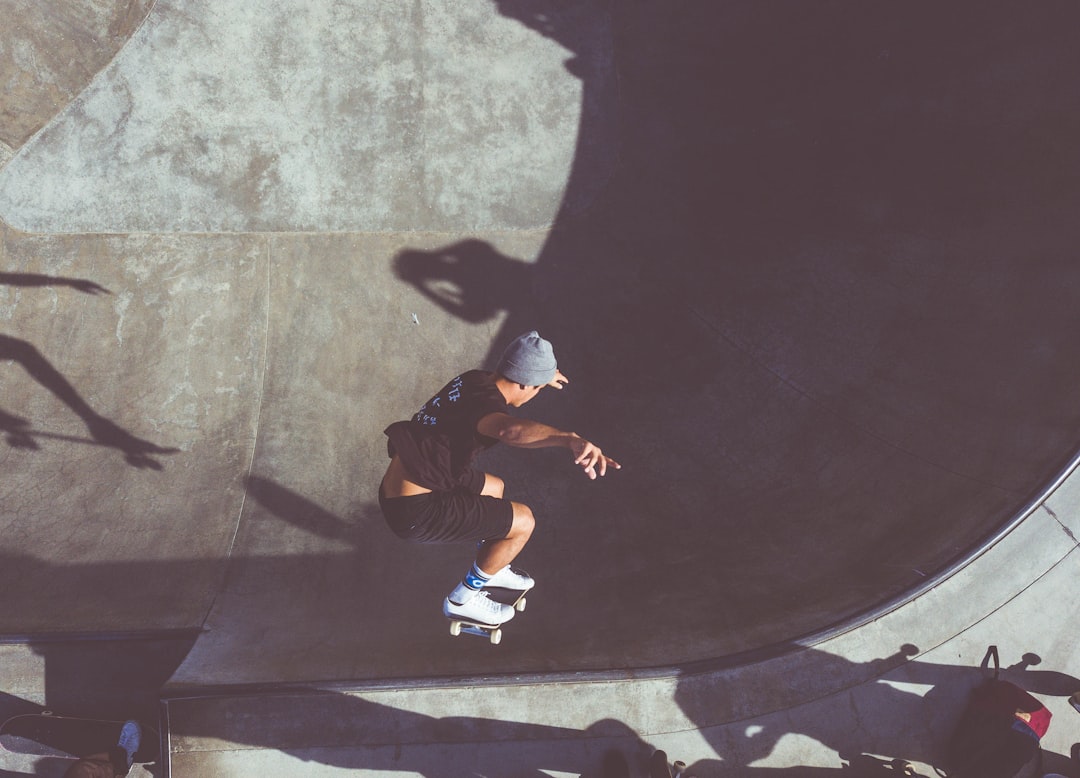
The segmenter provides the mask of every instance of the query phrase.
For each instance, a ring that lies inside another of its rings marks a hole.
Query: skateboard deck
[[[106,751],[117,744],[124,722],[63,716],[46,711],[38,714],[25,714],[13,716],[0,725],[0,747],[9,752],[38,756],[58,757],[75,759]],[[159,740],[157,731],[140,723],[142,733],[139,750],[135,755],[134,761],[141,763],[155,762],[158,758]]]
[[[455,636],[462,634],[469,634],[488,638],[493,645],[500,644],[502,637],[502,626],[450,617],[450,635]],[[512,607],[518,612],[524,612],[526,605],[526,597],[530,590],[511,589],[499,587],[485,587],[482,591],[486,592],[490,599]]]

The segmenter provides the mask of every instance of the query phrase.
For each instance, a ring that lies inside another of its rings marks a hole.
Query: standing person
[[[443,602],[445,616],[500,625],[514,616],[514,608],[490,599],[483,587],[494,586],[525,590],[533,587],[533,578],[509,566],[529,540],[536,521],[529,506],[503,498],[504,483],[500,478],[472,468],[476,455],[499,442],[522,448],[566,447],[576,463],[590,479],[605,475],[609,466],[618,470],[621,466],[586,439],[539,422],[516,418],[507,412],[532,400],[545,386],[561,390],[568,380],[558,369],[552,345],[533,330],[515,339],[505,350],[493,372],[470,370],[452,379],[409,420],[395,422],[386,429],[390,462],[379,489],[379,503],[390,529],[401,538],[423,543],[478,541],[478,552],[471,569]]]

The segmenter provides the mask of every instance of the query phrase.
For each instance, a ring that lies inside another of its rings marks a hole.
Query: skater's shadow
[[[359,536],[357,530],[357,523],[347,521],[306,498],[270,479],[255,475],[250,475],[245,480],[247,494],[271,514],[291,525],[321,538],[334,541],[343,541],[354,546],[359,545]]]
[[[0,429],[8,446],[31,450],[39,449],[41,440],[49,439],[102,446],[116,449],[123,453],[126,461],[134,467],[160,470],[164,467],[154,457],[175,453],[179,449],[162,447],[134,435],[95,411],[64,376],[30,342],[0,333],[0,361],[16,362],[36,381],[81,418],[89,434],[88,438],[58,434],[34,428],[30,421],[0,409]],[[92,281],[30,274],[0,273],[0,284],[27,287],[49,287],[66,286],[88,295],[110,294],[108,290]]]
[[[516,311],[529,294],[533,267],[528,263],[502,254],[485,241],[470,239],[430,251],[406,250],[395,256],[394,269],[398,278],[413,285],[421,294],[444,310],[469,323],[488,322],[504,311]]]

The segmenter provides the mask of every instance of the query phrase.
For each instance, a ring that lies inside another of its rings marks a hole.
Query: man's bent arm
[[[546,424],[528,419],[516,418],[504,413],[494,413],[481,418],[477,425],[477,430],[483,435],[515,447],[528,448],[538,448],[559,446],[571,448],[571,440],[581,438],[576,433],[566,432]]]
[[[581,467],[590,479],[605,475],[608,465],[616,469],[621,469],[621,465],[611,458],[604,455],[600,448],[573,432],[566,432],[545,424],[531,420],[516,418],[503,413],[494,413],[481,418],[477,425],[477,431],[481,434],[512,446],[524,448],[537,448],[561,446],[570,449],[575,458],[574,462]]]

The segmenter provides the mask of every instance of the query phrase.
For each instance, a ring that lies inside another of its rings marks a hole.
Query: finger
[[[621,465],[610,457],[602,456],[599,465],[599,472],[600,476],[606,475],[607,467],[617,470],[621,469]]]

